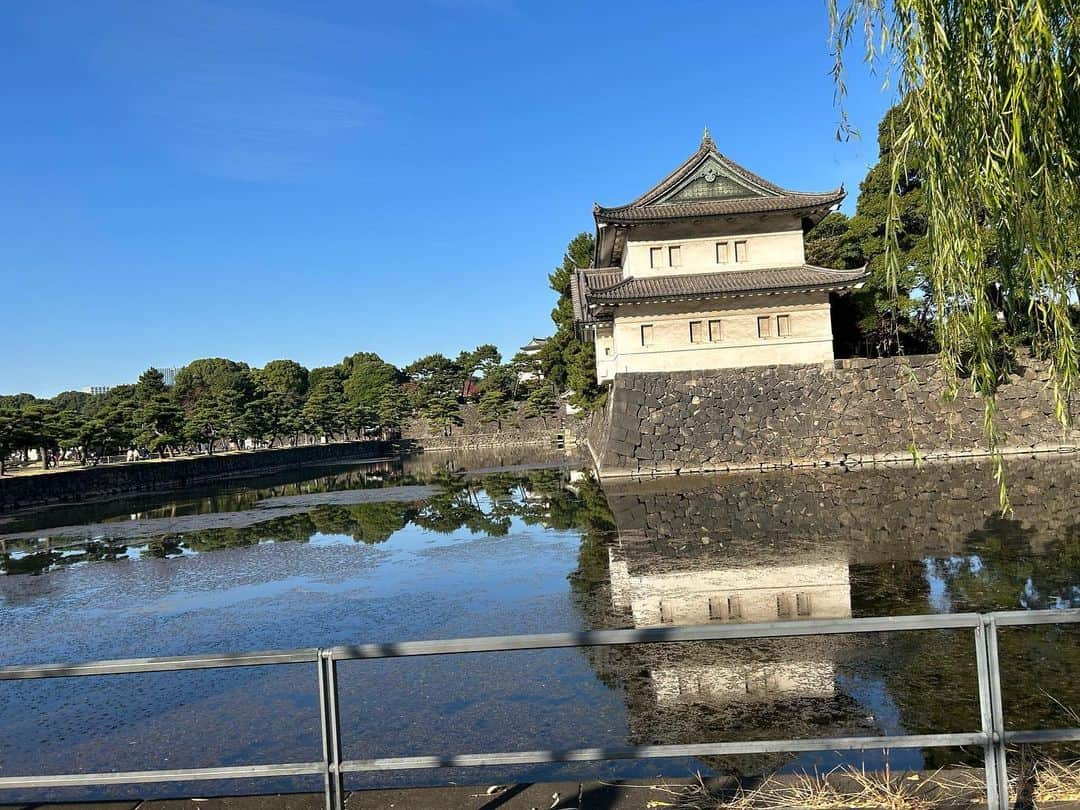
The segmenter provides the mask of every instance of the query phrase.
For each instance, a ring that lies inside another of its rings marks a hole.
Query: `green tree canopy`
[[[550,286],[559,296],[551,315],[557,331],[540,350],[539,359],[544,378],[560,388],[573,391],[572,401],[577,405],[589,409],[603,402],[604,392],[596,383],[594,343],[590,340],[582,340],[577,333],[574,323],[571,295],[571,285],[574,269],[590,267],[596,242],[591,234],[583,232],[573,238],[568,245],[561,264],[548,276]]]
[[[1074,0],[829,0],[838,92],[844,96],[844,61],[853,34],[863,42],[869,64],[894,78],[907,122],[894,143],[886,234],[889,279],[902,278],[902,253],[896,246],[904,225],[898,190],[911,164],[921,167],[927,219],[925,270],[934,299],[936,332],[946,371],[955,387],[965,373],[971,386],[984,395],[988,441],[997,451],[995,388],[1009,374],[1009,349],[1019,323],[1023,323],[1036,350],[1051,359],[1058,419],[1067,424],[1070,398],[1079,372],[1080,352],[1071,307],[1077,296],[1077,271],[1080,246],[1080,32]],[[1003,505],[1007,504],[1000,456],[996,456]]]

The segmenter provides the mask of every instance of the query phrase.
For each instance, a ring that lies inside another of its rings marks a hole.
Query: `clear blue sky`
[[[845,185],[853,192],[876,154],[875,127],[890,100],[878,81],[852,69],[850,111],[863,140],[838,144],[824,0],[594,3],[553,0],[435,0],[389,3],[198,0],[36,0],[0,8],[0,97],[4,98],[0,173],[0,299],[3,311],[0,391],[50,395],[67,388],[132,381],[147,365],[178,366],[201,356],[225,356],[257,365],[284,356],[315,367],[367,349],[401,366],[424,354],[494,342],[508,356],[532,336],[550,334],[553,297],[545,281],[573,233],[592,229],[591,205],[626,203],[696,150],[705,123],[724,153],[777,183],[806,191]]]

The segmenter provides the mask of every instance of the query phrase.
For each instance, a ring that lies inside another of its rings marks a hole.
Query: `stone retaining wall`
[[[101,499],[132,493],[180,490],[207,482],[247,477],[315,464],[371,459],[385,456],[391,450],[384,442],[348,442],[159,461],[147,461],[0,478],[0,514],[18,509],[48,504]]]
[[[455,433],[448,437],[439,435],[418,437],[409,441],[425,451],[468,450],[540,445],[554,446],[562,440],[567,444],[573,443],[573,437],[560,430],[522,430],[508,429],[504,431],[489,433]]]
[[[569,445],[574,442],[576,420],[556,414],[545,419],[525,416],[521,403],[514,403],[514,412],[500,424],[481,421],[476,403],[467,403],[459,409],[461,424],[454,427],[451,436],[444,436],[441,431],[432,429],[425,418],[410,419],[402,431],[402,438],[409,444],[427,451],[464,450],[541,445],[554,445],[562,439]]]
[[[842,360],[827,366],[779,366],[708,371],[617,375],[604,416],[589,426],[588,443],[601,477],[666,474],[910,460],[914,446],[924,459],[987,454],[983,425],[983,399],[963,388],[953,402],[944,401],[945,381],[935,356],[874,360]],[[1011,381],[998,391],[999,425],[1004,451],[1027,453],[1080,446],[1080,430],[1064,430],[1055,419],[1048,364],[1024,358]]]

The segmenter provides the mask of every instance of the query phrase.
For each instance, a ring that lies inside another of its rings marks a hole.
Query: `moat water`
[[[309,469],[304,474],[166,497],[144,497],[0,518],[0,665],[669,624],[1080,607],[1080,462],[1013,459],[1008,466],[1014,513],[1003,519],[990,471],[982,464],[795,472],[598,487],[571,457],[503,454],[449,457],[431,454],[403,462]],[[507,653],[341,663],[340,684],[345,758],[808,736],[850,736],[977,730],[974,645],[970,630],[843,637]],[[314,666],[286,666],[0,683],[0,776],[321,760]],[[979,751],[909,751],[590,763],[513,768],[391,772],[348,778],[349,787],[631,777],[825,768],[849,761],[906,768],[979,761]],[[1080,635],[1072,628],[1001,631],[1007,725],[1013,728],[1069,725],[1068,710],[1080,708]],[[0,801],[319,789],[318,779],[275,780],[0,793]]]

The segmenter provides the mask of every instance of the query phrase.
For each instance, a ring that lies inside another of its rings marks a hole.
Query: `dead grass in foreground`
[[[759,785],[750,788],[739,786],[729,796],[720,798],[707,788],[703,780],[692,786],[653,786],[666,796],[648,801],[646,807],[655,809],[670,808],[677,810],[787,810],[792,807],[813,810],[931,810],[952,805],[960,807],[985,806],[985,790],[981,770],[960,768],[945,772],[939,771],[926,776],[917,774],[868,771],[847,766],[821,774],[801,774],[767,778]],[[1027,784],[1034,808],[1057,802],[1080,802],[1080,760],[1064,762],[1040,757],[1028,766]],[[1010,793],[1015,803],[1021,775],[1010,773]]]
[[[1060,762],[1049,759],[1039,759],[1034,765],[1034,802],[1080,802],[1080,760],[1069,762]]]

